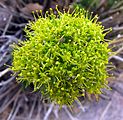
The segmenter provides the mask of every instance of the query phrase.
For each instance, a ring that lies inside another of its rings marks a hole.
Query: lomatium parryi
[[[95,16],[93,19],[89,17],[88,13],[83,10],[76,9],[72,13],[66,12],[63,13],[58,10],[56,15],[51,9],[50,12],[46,12],[45,17],[41,15],[34,21],[30,21],[28,25],[25,28],[27,40],[19,43],[23,45],[14,45],[13,50],[13,60],[11,69],[15,72],[19,72],[18,74],[17,81],[21,82],[27,86],[31,85],[32,83],[34,87],[34,91],[40,91],[44,98],[50,98],[50,101],[60,105],[64,104],[69,105],[80,96],[84,96],[86,92],[90,94],[96,94],[96,95],[101,93],[101,89],[107,87],[107,81],[106,79],[108,76],[106,69],[106,66],[108,62],[109,53],[110,49],[108,49],[108,43],[104,41],[104,28],[101,23],[97,22],[97,18]]]

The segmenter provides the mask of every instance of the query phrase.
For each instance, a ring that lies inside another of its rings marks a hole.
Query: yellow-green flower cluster
[[[99,94],[101,93],[100,89],[105,87],[107,83],[106,79],[108,76],[106,70],[106,65],[108,62],[108,51],[109,53],[108,44],[104,40],[105,33],[103,35],[104,28],[97,22],[96,18],[90,19],[84,10],[76,10],[72,13],[67,12],[62,13],[57,10],[57,15],[53,14],[52,9],[50,14],[46,14],[45,17],[39,16],[39,18],[33,22],[29,22],[25,29],[27,40],[22,42],[22,46],[15,45],[13,52],[13,57],[12,70],[19,73],[17,79],[20,83],[21,82],[27,86],[31,84],[35,85],[34,86],[34,91],[40,91],[44,98],[50,98],[51,101],[60,105],[66,104],[69,105],[76,99],[80,96],[84,95],[85,91],[91,94]]]

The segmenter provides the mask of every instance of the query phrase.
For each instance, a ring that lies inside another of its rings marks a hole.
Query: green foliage
[[[102,2],[103,3],[103,1],[99,0],[79,0],[73,4],[74,7],[78,6],[78,7],[87,9],[92,10],[96,10],[99,6]],[[106,7],[108,9],[111,7],[115,7],[120,1],[121,3],[121,0],[108,0],[104,2],[105,3],[104,7]],[[107,6],[105,6],[105,5],[106,5]]]
[[[58,15],[54,15],[51,9],[50,14],[46,14],[45,17],[39,16],[39,18],[32,22],[29,22],[25,29],[27,40],[23,42],[21,42],[22,46],[14,45],[13,57],[12,70],[19,73],[17,79],[18,81],[23,83],[27,86],[33,83],[34,87],[34,91],[40,91],[44,98],[50,98],[51,101],[60,105],[66,104],[69,105],[76,99],[80,96],[84,95],[85,91],[91,94],[101,94],[101,88],[105,88],[107,83],[106,79],[108,76],[106,70],[106,65],[108,62],[108,51],[109,53],[108,44],[104,40],[105,33],[103,35],[104,28],[98,23],[96,17],[92,19],[88,18],[87,12],[83,10],[75,10],[71,15],[69,12],[65,13],[61,13],[57,9]]]
[[[78,2],[76,2],[73,4],[76,8],[77,5],[78,7],[88,9],[88,8],[91,9],[89,8],[93,9],[97,8],[98,4],[99,6],[100,0],[78,0]]]

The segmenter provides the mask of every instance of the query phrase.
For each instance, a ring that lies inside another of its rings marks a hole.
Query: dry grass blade
[[[10,16],[6,25],[4,31],[2,35],[5,35],[8,28],[12,19],[13,15],[10,15]]]
[[[4,86],[11,82],[11,81],[15,80],[15,76],[12,76],[12,77],[5,81],[0,82],[0,86]]]
[[[8,68],[0,72],[0,77],[1,77],[7,73],[7,72],[12,71]]]
[[[66,106],[63,106],[63,108],[67,114],[69,116],[70,120],[79,120],[77,118],[73,117],[73,116],[67,108]]]
[[[31,118],[33,115],[34,109],[36,104],[37,98],[38,97],[35,97],[33,102],[32,107],[30,111],[28,119],[32,119]]]
[[[18,94],[14,102],[14,104],[12,109],[7,119],[7,120],[11,120],[12,117],[15,110],[16,109],[19,96],[19,94]]]
[[[105,120],[104,117],[112,103],[111,101],[110,101],[104,110],[99,120]]]
[[[53,102],[49,107],[48,111],[46,112],[43,120],[48,120],[49,117],[53,109],[54,105]]]
[[[19,94],[21,90],[19,90],[15,95],[15,92],[13,96],[11,92],[12,97],[10,99],[10,96],[8,96],[5,98],[3,103],[1,107],[0,106],[1,110],[0,108],[0,113],[2,113],[11,103],[15,100],[17,95]]]
[[[15,110],[11,118],[10,119],[8,118],[7,120],[15,120],[16,115],[19,109],[22,104],[22,99],[20,99],[17,105],[16,104]]]

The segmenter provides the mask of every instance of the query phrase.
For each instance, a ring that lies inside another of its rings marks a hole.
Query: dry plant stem
[[[116,54],[116,55],[123,51],[123,47],[122,47],[114,53]]]
[[[15,116],[15,120],[27,120],[29,119],[27,118],[28,117],[19,116]],[[33,118],[35,119],[30,119],[29,120],[39,120],[41,119],[37,119]]]
[[[48,120],[49,117],[53,109],[54,105],[54,103],[52,103],[49,107],[49,108],[45,115],[43,120]]]
[[[118,34],[115,39],[122,39],[123,37],[123,35],[122,34]]]
[[[0,84],[0,86],[2,86],[6,85],[15,79],[16,76],[12,76],[12,77],[5,81],[2,81]]]
[[[102,20],[101,21],[102,25],[103,24],[108,21],[113,19],[113,17],[111,16]]]
[[[8,9],[7,7],[5,8],[0,7],[1,12],[2,11],[5,10],[6,12],[6,8],[7,9],[7,13],[8,11],[11,12],[12,16],[18,17],[22,17],[24,19],[29,20],[33,20],[33,17],[27,16],[22,13],[16,12],[18,11],[14,11],[10,9]],[[11,22],[11,21],[10,20],[10,22]],[[8,23],[8,25],[9,25],[9,24]]]
[[[11,90],[13,90],[18,86],[12,85],[14,86],[9,87],[9,89],[8,89],[3,93],[0,95],[0,99],[1,99],[7,95],[7,94],[11,92]],[[3,87],[5,87],[4,85]]]
[[[8,68],[6,69],[1,72],[0,73],[0,77],[1,77],[7,73],[7,72],[12,71]]]
[[[123,62],[123,58],[118,56],[117,55],[123,51],[123,47],[121,47],[121,48],[116,51],[115,50],[115,55],[114,55],[110,57],[109,56],[109,60],[111,60],[113,58],[119,61]],[[120,40],[112,42],[108,45],[111,45],[109,46],[114,45],[118,43],[122,43],[123,41],[121,38]]]
[[[103,94],[98,95],[103,99],[107,100],[111,100],[111,97],[108,96],[104,94]]]
[[[33,102],[32,107],[30,111],[28,119],[30,119],[31,118],[36,104],[37,98],[38,97],[35,97]]]
[[[7,30],[7,34],[8,33],[14,34],[13,33],[12,29],[11,31]],[[0,32],[1,30],[3,33],[4,29],[2,28],[0,28]]]
[[[53,112],[56,118],[54,119],[57,120],[58,120],[59,116],[58,111],[59,113],[59,106],[57,104],[54,108]]]
[[[7,49],[9,49],[5,47],[7,47],[8,44],[9,46],[10,41],[6,41],[8,42],[4,43],[4,46],[1,47],[0,50],[1,53],[5,53],[4,54],[8,52]],[[1,55],[4,56],[3,54]],[[6,49],[5,50],[5,48],[6,48]],[[2,59],[2,58],[1,57],[1,59]]]
[[[8,28],[12,19],[13,15],[10,15],[9,19],[5,27],[4,31],[2,35],[5,35]]]
[[[73,117],[71,113],[69,111],[66,106],[63,106],[63,108],[71,120],[79,120],[77,118]]]
[[[111,7],[112,9],[117,8],[119,8],[121,5],[122,7],[123,1],[118,2],[117,4],[114,4],[116,5]]]
[[[44,115],[47,111],[47,107],[45,103],[44,104],[44,109],[43,113]],[[49,107],[49,106],[48,105],[48,107]]]
[[[0,87],[0,94],[1,96],[4,92],[5,93],[6,90],[10,88],[8,87],[12,86],[10,84],[5,87],[4,86]]]
[[[10,61],[11,56],[12,55],[7,55],[6,58],[1,61],[0,66],[1,68],[9,59]]]
[[[14,36],[8,35],[2,35],[4,36],[0,36],[0,39],[5,39],[5,38],[9,39],[8,42],[10,40],[12,42],[16,42],[17,40],[18,39]],[[4,46],[4,45],[3,44],[3,46]]]
[[[20,89],[16,94],[17,95],[15,95],[11,98],[12,99],[8,98],[8,102],[5,102],[7,103],[3,105],[0,110],[0,113],[2,113],[12,102],[21,91]]]
[[[0,61],[0,67],[2,67],[9,59],[10,61],[11,55],[10,56],[11,49],[9,47],[10,44],[14,42],[17,43],[18,40],[16,40],[18,39],[13,36],[7,35],[2,35],[4,36],[0,36],[0,39],[2,43],[0,44],[4,44],[0,47],[0,52],[1,56]],[[11,81],[11,80],[10,79],[10,81]],[[5,83],[6,85],[6,82]],[[2,84],[1,83],[1,85],[2,85]]]
[[[105,120],[104,117],[112,103],[112,101],[108,101],[110,102],[108,104],[102,113],[99,119],[100,120]],[[116,92],[114,92],[112,96],[112,99],[113,97]]]
[[[36,120],[40,119],[39,120],[41,119],[41,111],[43,107],[43,105],[41,103],[40,99],[38,97],[38,107],[37,105],[38,109],[37,116],[36,115]]]
[[[115,13],[123,10],[123,7],[121,7],[116,9],[110,10],[101,14],[100,16],[103,17],[107,15]]]
[[[19,24],[11,22],[10,24],[15,26],[18,27],[25,27],[26,23]]]
[[[13,36],[12,39],[10,39],[0,48],[0,51],[4,51],[7,46],[10,45],[10,43],[12,43],[12,42],[17,42],[17,39],[16,39]],[[15,40],[16,40],[16,41]]]
[[[6,4],[5,6],[2,2],[0,2],[0,6],[4,8],[6,8]]]
[[[7,54],[7,50],[6,52],[4,52],[0,59],[0,64],[4,58],[5,58]]]
[[[115,81],[115,83],[111,85],[112,88],[123,96],[123,88],[121,83],[123,82],[119,80],[118,79],[116,83]]]
[[[19,16],[27,20],[34,20],[34,18],[29,16],[27,16],[22,13],[21,12]]]
[[[113,27],[112,30],[115,31],[122,31],[123,30],[123,26],[119,27]]]
[[[110,60],[114,58],[114,59],[118,61],[123,62],[123,58],[122,58],[118,56],[112,56],[108,59]]]
[[[79,104],[79,108],[84,112],[87,110],[85,108],[79,100],[75,100],[75,101],[77,104],[78,106]]]
[[[19,99],[19,94],[18,94],[14,102],[13,108],[12,109],[7,119],[7,120],[11,120],[12,117],[17,105],[18,97]]]
[[[18,37],[16,36],[20,35],[23,36],[21,35],[22,33],[22,29],[21,29],[17,31],[14,36]]]
[[[11,119],[7,119],[10,120],[15,120],[16,115],[19,109],[22,104],[22,99],[20,99],[16,107],[15,111],[12,116]]]
[[[23,93],[23,98],[27,103],[29,101],[28,97],[24,94]]]
[[[118,44],[122,44],[123,42],[123,38],[119,38],[119,39],[114,40],[109,43],[109,47],[110,46],[116,45],[115,46]]]
[[[112,101],[110,101],[103,112],[99,120],[104,120],[104,117],[112,103]]]

